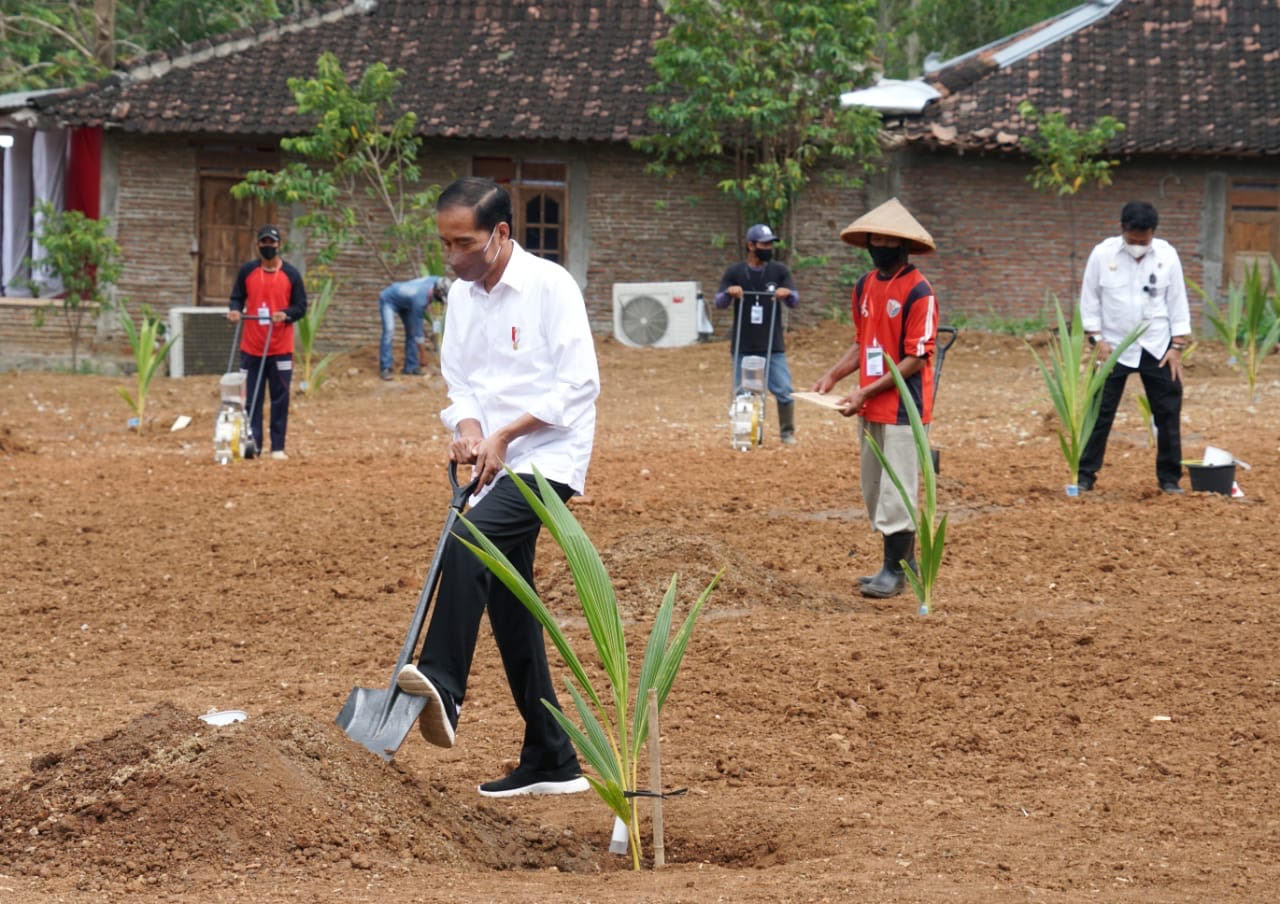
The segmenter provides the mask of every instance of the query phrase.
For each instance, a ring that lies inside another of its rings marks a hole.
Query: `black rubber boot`
[[[875,598],[888,598],[900,594],[906,585],[905,576],[901,563],[904,559],[913,570],[917,567],[914,558],[914,532],[907,531],[884,536],[885,568],[860,588],[862,595]]]
[[[890,559],[889,544],[885,543],[885,555],[880,572],[874,575],[862,576],[858,578],[859,587],[863,587],[877,580],[888,580],[895,574],[899,573],[897,566],[898,559]],[[907,553],[901,558],[905,558],[913,571],[918,573],[918,565],[914,557],[915,534],[910,532]]]
[[[781,443],[792,446],[798,442],[795,436],[794,415],[794,401],[785,403],[777,403]]]
[[[891,566],[893,565],[889,558],[889,548],[886,541],[883,545],[884,552],[882,558],[882,565],[880,570],[875,574],[858,577],[858,583],[860,588],[865,586],[874,582],[881,582],[892,579],[893,570]],[[887,537],[881,539],[887,540]]]

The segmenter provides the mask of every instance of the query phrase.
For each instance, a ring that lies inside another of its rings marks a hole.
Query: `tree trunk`
[[[94,0],[94,35],[93,48],[95,60],[106,69],[114,68],[116,51],[115,36],[116,0]]]

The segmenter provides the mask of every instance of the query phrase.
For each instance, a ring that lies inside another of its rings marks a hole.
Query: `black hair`
[[[1153,205],[1144,201],[1130,201],[1124,206],[1121,216],[1122,231],[1134,230],[1143,231],[1156,229],[1158,222],[1158,213]]]
[[[456,180],[442,191],[436,205],[437,212],[456,207],[463,207],[473,210],[476,227],[487,231],[492,230],[502,221],[512,227],[512,207],[509,193],[500,185],[492,180],[478,177],[465,177]]]

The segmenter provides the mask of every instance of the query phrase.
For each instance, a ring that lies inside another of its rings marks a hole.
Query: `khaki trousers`
[[[873,529],[887,535],[916,529],[911,516],[891,478],[881,465],[866,438],[867,433],[876,441],[913,503],[918,501],[919,465],[911,425],[891,425],[869,422],[860,417],[859,422],[861,447],[860,456],[861,488],[869,519]]]

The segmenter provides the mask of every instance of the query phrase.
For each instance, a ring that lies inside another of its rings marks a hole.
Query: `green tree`
[[[878,7],[882,37],[880,52],[886,74],[899,78],[918,77],[921,73],[924,54],[935,53],[944,60],[973,50],[1079,5],[1080,0],[880,0]]]
[[[50,283],[60,283],[62,287],[61,309],[70,336],[73,373],[78,370],[78,344],[85,314],[101,315],[110,307],[111,288],[121,275],[121,248],[107,233],[109,221],[88,219],[80,211],[58,211],[46,201],[36,205],[37,233],[45,255],[38,260],[26,259],[33,275],[30,286],[39,292]],[[37,327],[43,325],[48,307],[40,307],[35,314]]]
[[[312,8],[313,0],[136,0],[131,4],[118,4],[116,0],[0,0],[0,92],[30,90],[73,85],[105,75],[116,61],[218,35],[237,28],[275,19],[283,14]]]
[[[327,52],[318,59],[316,78],[288,80],[300,114],[316,118],[312,129],[304,135],[282,139],[281,148],[296,158],[279,171],[254,170],[231,190],[236,198],[252,197],[260,202],[303,206],[306,212],[293,221],[317,241],[315,262],[323,269],[330,265],[345,244],[361,245],[371,252],[389,281],[442,272],[443,258],[435,227],[434,206],[440,187],[421,188],[418,157],[422,140],[415,134],[417,118],[413,112],[397,113],[394,96],[405,73],[378,62],[369,66],[358,80],[348,81],[336,56]]]
[[[1111,116],[1098,117],[1089,128],[1072,128],[1062,112],[1042,113],[1027,100],[1019,104],[1018,113],[1034,131],[1022,136],[1021,144],[1036,162],[1026,178],[1036,190],[1062,197],[1067,215],[1070,250],[1068,259],[1072,286],[1078,285],[1077,254],[1077,222],[1074,198],[1081,189],[1091,184],[1101,188],[1111,184],[1111,171],[1120,161],[1113,159],[1098,159],[1107,144],[1126,126]]]
[[[648,169],[674,180],[677,164],[693,161],[719,177],[719,188],[738,203],[743,220],[772,222],[794,249],[790,207],[819,164],[832,159],[862,166],[878,154],[879,115],[865,109],[841,109],[839,94],[871,80],[868,65],[877,37],[872,0],[833,0],[824,3],[794,0],[671,0],[665,8],[674,25],[658,43],[652,64],[657,79],[648,89],[663,98],[649,108],[653,134],[636,140],[635,146],[655,157]]]

